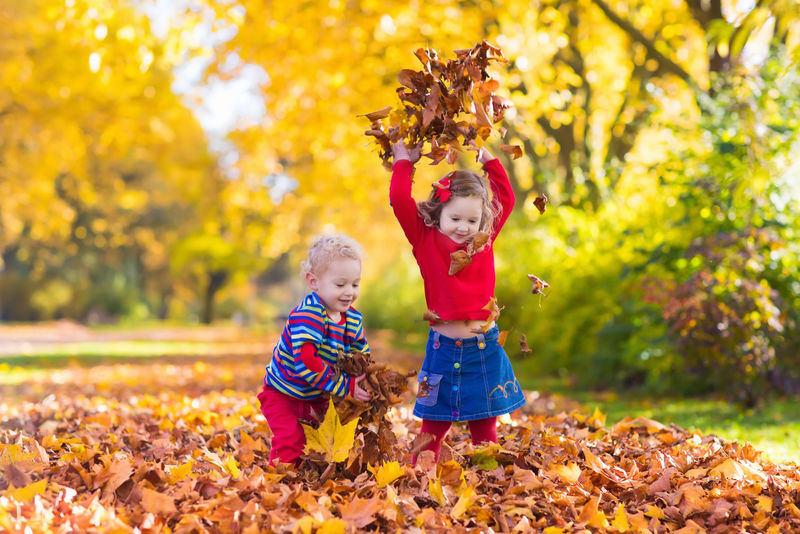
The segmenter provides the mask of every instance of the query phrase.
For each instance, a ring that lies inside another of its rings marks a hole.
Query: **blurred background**
[[[397,72],[404,68],[420,69],[414,50],[428,45],[445,58],[484,39],[500,47],[509,62],[492,72],[515,107],[505,115],[506,143],[523,145],[525,156],[513,161],[489,143],[508,169],[518,204],[496,244],[500,328],[510,331],[506,348],[525,384],[550,376],[573,388],[688,394],[715,391],[746,407],[769,395],[798,392],[800,281],[798,226],[800,214],[800,78],[800,4],[794,0],[539,0],[333,0],[274,2],[267,0],[0,0],[0,323],[68,320],[95,327],[214,324],[274,333],[305,290],[298,269],[312,235],[336,230],[356,236],[366,250],[360,308],[370,329],[389,334],[392,346],[421,353],[428,326],[420,319],[426,309],[417,265],[388,204],[389,173],[380,165],[377,146],[364,133],[370,122],[358,116],[396,103]],[[451,167],[421,164],[414,192],[419,198]],[[530,272],[551,284],[547,296],[531,295]],[[541,216],[532,201],[544,192],[551,202]],[[517,345],[524,333],[533,352],[526,356]],[[467,156],[459,165],[476,166]]]

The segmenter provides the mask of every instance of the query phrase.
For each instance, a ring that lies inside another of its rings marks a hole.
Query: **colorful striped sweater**
[[[345,313],[346,319],[343,324],[338,324],[329,318],[323,304],[316,293],[311,293],[291,312],[279,341],[273,351],[272,359],[266,368],[265,383],[279,391],[294,398],[306,400],[320,397],[326,391],[338,396],[344,396],[352,390],[351,382],[353,378],[347,375],[337,376],[332,366],[337,362],[339,347],[345,354],[356,351],[369,354],[369,347],[363,331],[362,314],[352,307]],[[301,357],[301,347],[307,343],[312,343],[316,349],[316,356],[323,361],[322,371],[314,372],[305,365]]]

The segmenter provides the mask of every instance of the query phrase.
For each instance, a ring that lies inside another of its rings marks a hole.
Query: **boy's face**
[[[439,230],[455,242],[460,244],[466,241],[479,231],[482,217],[482,200],[477,197],[452,197],[442,208],[439,221]]]
[[[361,261],[349,258],[337,258],[330,263],[323,273],[317,274],[311,272],[307,273],[306,278],[308,285],[320,298],[329,313],[345,313],[358,296],[361,271]]]

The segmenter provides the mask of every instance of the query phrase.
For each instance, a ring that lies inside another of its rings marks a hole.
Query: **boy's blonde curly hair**
[[[349,258],[361,262],[362,258],[362,248],[360,244],[352,238],[343,234],[326,234],[315,237],[311,245],[308,250],[307,259],[301,262],[301,273],[304,278],[308,273],[312,273],[318,276],[322,274],[333,261],[340,258]]]

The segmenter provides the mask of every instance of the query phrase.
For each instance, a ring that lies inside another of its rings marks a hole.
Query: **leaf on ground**
[[[324,454],[325,459],[330,462],[342,462],[346,460],[355,440],[355,432],[358,422],[357,418],[343,426],[331,398],[329,402],[329,406],[323,421],[317,429],[307,425],[302,425],[306,438],[306,452],[316,451]]]

